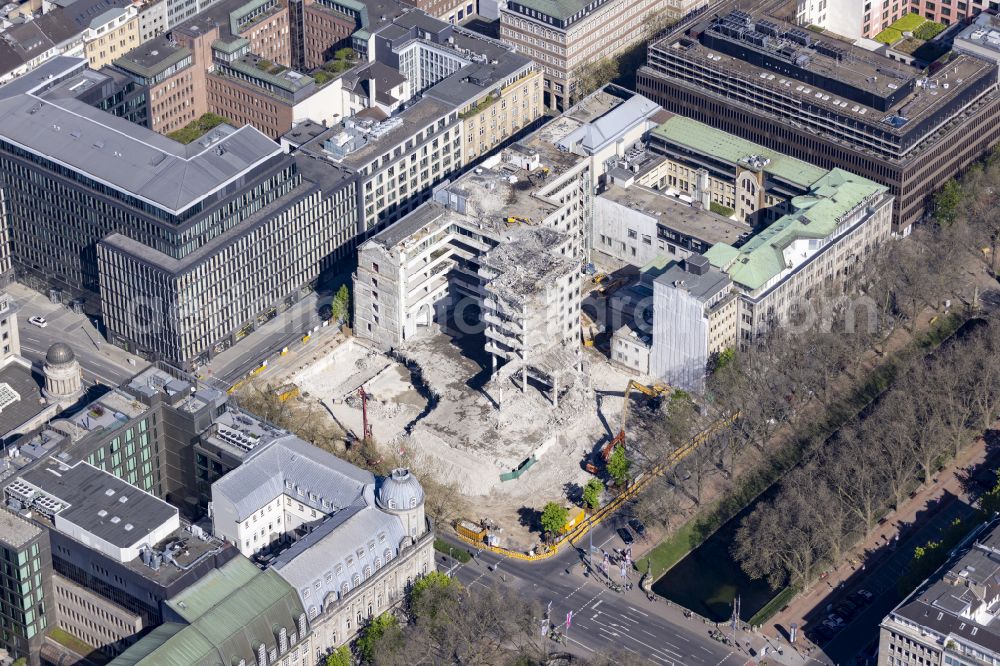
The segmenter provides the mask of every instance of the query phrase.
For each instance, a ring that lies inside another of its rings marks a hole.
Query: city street
[[[564,623],[568,613],[572,612],[566,648],[582,656],[631,654],[665,666],[743,666],[747,660],[746,652],[739,653],[709,637],[714,626],[697,619],[688,619],[662,602],[651,603],[637,587],[638,577],[632,571],[632,582],[637,585],[631,592],[615,593],[592,577],[585,578],[579,565],[572,566],[573,573],[567,574],[565,568],[577,559],[576,551],[544,562],[528,563],[510,560],[486,551],[467,564],[463,565],[450,559],[438,568],[451,573],[466,587],[508,585],[537,600],[543,610],[551,603],[551,620],[556,626]]]
[[[614,591],[598,578],[600,573],[585,576],[581,551],[569,548],[549,560],[526,562],[510,559],[484,550],[465,565],[438,554],[438,569],[452,575],[465,586],[509,585],[535,599],[544,610],[551,601],[551,621],[557,625],[563,624],[569,612],[573,613],[565,647],[581,656],[631,654],[639,659],[667,666],[740,666],[757,663],[763,646],[769,646],[769,663],[814,666],[828,663],[801,656],[784,643],[780,644],[785,654],[775,655],[779,642],[769,641],[762,635],[738,632],[739,648],[726,645],[710,637],[716,626],[697,616],[686,617],[683,609],[658,598],[652,603],[638,587],[640,574],[630,567],[628,573],[633,589],[623,593]],[[599,525],[578,544],[585,550],[592,541],[595,552],[619,550],[625,546],[614,530],[623,523],[623,512]],[[442,533],[442,538],[457,549],[476,552],[467,544]],[[752,641],[753,653],[749,654],[744,646],[747,640]],[[733,634],[729,627],[719,627],[726,636]],[[618,567],[612,567],[612,576],[618,581]]]
[[[106,342],[86,315],[73,312],[64,305],[51,303],[46,296],[17,283],[13,283],[7,288],[17,307],[18,326],[22,356],[40,368],[49,347],[56,342],[65,342],[71,346],[83,370],[84,380],[87,385],[102,384],[108,386],[117,386],[148,365],[146,361]],[[43,329],[28,322],[31,316],[43,316],[48,323]]]

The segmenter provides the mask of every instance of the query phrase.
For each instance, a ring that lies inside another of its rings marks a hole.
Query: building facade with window
[[[963,545],[959,553],[933,574],[884,618],[881,624],[878,651],[878,666],[966,666],[1000,662],[1000,635],[994,623],[997,613],[998,583],[1000,572],[1000,534],[995,519]]]
[[[434,569],[433,532],[424,512],[424,495],[420,484],[408,470],[396,469],[387,477],[379,478],[293,436],[285,436],[253,449],[241,465],[212,484],[212,517],[214,533],[238,547],[245,556],[265,555],[269,571],[277,574],[295,589],[313,632],[314,647],[320,653],[350,642],[369,619],[400,604],[410,583]]]
[[[544,103],[548,109],[562,113],[588,92],[580,89],[578,80],[586,68],[605,59],[614,58],[633,45],[647,37],[646,24],[666,16],[680,17],[705,4],[700,0],[682,0],[678,2],[663,0],[576,0],[569,2],[549,2],[545,0],[508,1],[500,9],[500,36],[503,41],[512,45],[521,53],[533,59],[544,71]]]
[[[109,114],[57,95],[57,85],[79,76],[79,61],[60,59],[42,68],[32,92],[0,92],[0,185],[4,190],[16,274],[35,288],[57,287],[84,300],[88,313],[102,316],[110,341],[135,353],[167,360],[187,370],[205,361],[311,291],[319,274],[343,257],[355,229],[353,183],[334,174],[315,172],[316,181],[304,177],[299,162],[254,128],[221,125],[194,143],[183,145]]]
[[[934,191],[992,148],[1000,138],[1000,96],[997,89],[997,63],[961,54],[949,59],[947,67],[923,69],[856,46],[828,34],[821,35],[777,18],[775,2],[746,13],[727,1],[715,9],[715,15],[681,21],[666,37],[650,46],[647,65],[638,70],[637,90],[664,108],[825,169],[840,168],[886,185],[895,199],[894,232],[905,235],[923,215]]]
[[[39,664],[39,653],[46,630],[53,622],[52,564],[48,532],[4,507],[0,507],[0,605],[0,645],[15,659],[25,658],[29,664]]]

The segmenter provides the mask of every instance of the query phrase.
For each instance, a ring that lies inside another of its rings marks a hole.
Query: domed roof
[[[57,342],[52,345],[47,351],[45,359],[47,364],[52,365],[61,365],[70,363],[75,360],[75,355],[71,347],[67,343]]]
[[[377,503],[383,510],[396,511],[411,509],[421,505],[424,499],[424,493],[419,481],[405,468],[397,468],[392,471],[390,475],[382,480],[377,490]]]

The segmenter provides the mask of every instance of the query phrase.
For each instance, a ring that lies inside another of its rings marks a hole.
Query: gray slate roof
[[[321,614],[328,602],[339,600],[342,596],[359,585],[398,554],[400,545],[406,534],[400,519],[369,505],[371,501],[369,489],[368,497],[332,515],[312,532],[277,557],[270,567],[296,589],[307,612],[311,615],[310,607],[315,606]]]
[[[207,138],[185,146],[144,128],[75,100],[43,100],[31,94],[20,94],[0,101],[0,138],[61,164],[96,181],[173,213],[178,214],[270,158],[281,154],[281,147],[250,125],[237,130],[223,125],[209,133],[208,137],[222,137],[206,147]]]
[[[213,497],[222,496],[234,504],[238,520],[244,520],[262,506],[285,493],[324,514],[353,504],[361,497],[366,486],[374,486],[375,479],[373,475],[292,435],[288,435],[252,452],[242,465],[214,483],[212,487]]]

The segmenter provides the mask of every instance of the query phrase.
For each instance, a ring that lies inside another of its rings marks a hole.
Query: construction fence
[[[629,487],[585,520],[539,552],[525,553],[497,546],[490,546],[482,541],[478,541],[461,532],[457,532],[458,537],[478,549],[492,552],[509,558],[527,561],[535,561],[547,559],[556,555],[562,547],[568,544],[575,547],[578,540],[586,535],[589,531],[614,514],[622,505],[635,497],[654,479],[687,457],[722,428],[731,425],[739,416],[739,412],[717,421],[694,437],[691,441],[674,451],[667,459],[636,479]]]

